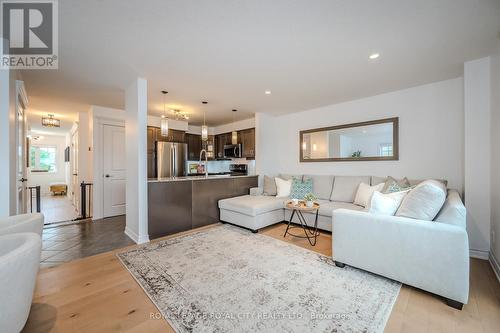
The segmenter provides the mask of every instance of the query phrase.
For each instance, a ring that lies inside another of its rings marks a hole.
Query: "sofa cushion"
[[[355,198],[353,204],[361,206],[366,207],[370,205],[370,203],[372,196],[375,191],[379,191],[380,192],[384,186],[384,182],[373,186],[363,183],[361,183],[358,187]]]
[[[265,195],[272,196],[276,196],[277,192],[277,189],[275,179],[274,177],[270,177],[265,175],[263,181],[263,194]]]
[[[290,194],[290,198],[296,199],[303,200],[306,195],[312,193],[313,193],[313,183],[312,179],[304,179],[304,181],[295,178],[292,180],[292,184]]]
[[[440,211],[446,199],[447,191],[443,183],[435,180],[427,180],[419,184],[407,194],[395,215],[399,216],[411,218],[428,221],[432,221]]]
[[[333,186],[334,176],[322,175],[304,175],[304,180],[308,179],[312,179],[313,183],[313,192],[318,199],[329,200],[331,195]]]
[[[454,225],[461,227],[465,229],[466,227],[466,209],[460,197],[459,193],[455,190],[448,190],[448,194],[444,204],[434,221],[438,222],[443,223]]]
[[[367,184],[370,182],[370,176],[335,176],[332,193],[330,199],[332,201],[336,201],[353,203],[359,184],[363,182]]]
[[[393,216],[397,211],[401,204],[404,198],[410,190],[405,191],[395,192],[385,194],[378,191],[374,192],[369,205],[368,212],[372,214],[381,215]]]
[[[365,208],[351,203],[339,202],[333,202],[329,201],[327,202],[323,202],[323,204],[320,200],[319,204],[320,203],[319,215],[331,217],[333,215],[333,211],[337,209],[348,209],[357,211],[361,211]]]
[[[371,184],[372,186],[380,184],[386,182],[388,177],[382,177],[376,176],[372,176],[371,179]]]
[[[218,205],[220,209],[224,209],[240,213],[251,216],[255,216],[275,210],[279,209],[283,209],[284,205],[284,199],[271,196],[254,196],[246,195],[242,196],[219,200]]]
[[[409,182],[411,186],[415,186],[426,180],[427,179],[409,179]],[[433,179],[440,182],[444,184],[445,187],[447,187],[448,183],[448,181],[443,179]]]
[[[280,173],[279,178],[286,180],[291,180],[293,178],[301,180],[303,179],[303,175],[295,175],[285,174],[281,174]]]

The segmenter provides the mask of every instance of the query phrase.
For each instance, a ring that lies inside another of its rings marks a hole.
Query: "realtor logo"
[[[57,53],[58,49],[57,8],[57,0],[34,0],[30,1],[14,0],[0,0],[0,17],[2,18],[1,31],[1,35],[3,39],[1,57],[0,68],[27,69],[57,69],[58,65],[58,58]]]

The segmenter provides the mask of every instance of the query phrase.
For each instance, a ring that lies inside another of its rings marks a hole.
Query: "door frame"
[[[68,193],[70,194],[71,198],[71,202],[78,214],[80,213],[79,194],[78,189],[79,191],[78,184],[78,177],[75,185],[73,183],[74,178],[79,176],[74,176],[75,164],[78,170],[80,161],[78,152],[80,148],[79,146],[78,135],[80,129],[78,124],[74,123],[70,131],[69,137],[70,153],[70,172],[69,189]],[[76,135],[77,148],[74,147],[74,139]],[[74,153],[76,148],[76,154]]]
[[[103,137],[104,127],[105,125],[116,126],[121,126],[125,128],[125,120],[121,120],[102,117],[96,117],[94,122],[93,141],[93,184],[92,188],[93,194],[93,213],[92,211],[93,220],[102,219],[104,215],[104,184],[103,180],[104,174],[104,163],[103,156],[104,152]]]
[[[19,196],[17,192],[19,178],[19,165],[22,164],[22,178],[27,178],[27,162],[29,153],[27,150],[27,131],[26,120],[27,118],[26,113],[28,106],[28,98],[24,83],[22,80],[16,80],[16,99],[15,122],[16,150],[15,157],[16,161],[15,165],[16,185],[15,187],[16,191],[16,214],[27,213],[27,181],[23,182],[22,187],[22,203],[19,202]],[[22,136],[22,143],[19,142],[19,120],[18,114],[20,109],[23,113],[22,124],[23,131]],[[18,149],[21,145],[23,153],[22,156],[23,161],[19,161],[19,154]],[[20,204],[22,205],[21,209],[19,208]]]

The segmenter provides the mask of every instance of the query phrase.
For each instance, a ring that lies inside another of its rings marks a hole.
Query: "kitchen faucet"
[[[203,148],[200,152],[199,164],[200,163],[201,165],[202,160],[202,156],[204,152],[205,154],[205,162],[204,166],[205,172],[205,177],[208,178],[208,160],[207,151],[204,149]]]

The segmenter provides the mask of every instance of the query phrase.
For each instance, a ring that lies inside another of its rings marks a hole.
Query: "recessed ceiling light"
[[[265,93],[266,95],[270,95],[271,93],[271,91],[270,90],[266,90]]]
[[[373,60],[378,58],[380,55],[379,53],[374,53],[370,55],[369,58],[369,59]]]

